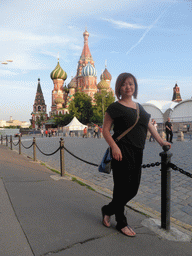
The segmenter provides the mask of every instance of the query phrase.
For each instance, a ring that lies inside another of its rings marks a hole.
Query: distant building
[[[30,123],[25,121],[13,120],[12,116],[11,116],[9,121],[0,120],[0,127],[8,127],[13,126],[17,127],[15,126],[20,126],[22,128],[29,128],[30,124]]]
[[[6,125],[6,121],[4,120],[0,120],[0,127],[5,127]]]
[[[46,106],[43,94],[40,83],[40,79],[38,79],[38,82],[36,95],[33,107],[33,112],[31,113],[32,117],[31,122],[33,128],[37,128],[38,126],[38,120],[42,120],[42,124],[43,123],[48,119],[47,110],[47,106]]]
[[[67,78],[67,74],[61,67],[58,58],[58,63],[55,69],[51,72],[50,76],[53,81],[54,87],[52,91],[52,104],[50,114],[51,117],[54,114],[65,114],[69,112],[68,109],[70,102],[74,99],[74,94],[78,91],[84,92],[92,98],[92,102],[94,105],[94,94],[103,90],[114,93],[112,89],[110,88],[111,82],[112,77],[105,65],[105,69],[101,76],[101,80],[97,85],[97,73],[93,59],[88,45],[88,40],[89,34],[86,29],[83,34],[84,40],[84,44],[83,48],[77,68],[76,76],[71,78],[71,80],[68,86],[64,86],[64,82]]]
[[[180,89],[178,85],[177,86],[177,82],[173,88],[173,96],[172,101],[177,102],[178,102],[182,101],[180,93]]]

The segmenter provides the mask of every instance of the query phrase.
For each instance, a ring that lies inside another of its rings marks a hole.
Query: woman
[[[112,154],[112,164],[114,185],[113,194],[113,199],[109,204],[102,207],[103,224],[107,227],[110,227],[110,216],[114,214],[117,222],[116,229],[127,236],[135,236],[136,234],[128,224],[124,212],[124,208],[128,201],[130,201],[137,193],[139,187],[141,175],[141,169],[143,152],[148,128],[152,135],[161,146],[168,145],[171,149],[171,144],[162,140],[153,125],[149,122],[150,116],[139,103],[140,116],[139,120],[133,129],[123,137],[120,141],[116,143],[115,140],[121,133],[129,128],[135,123],[137,116],[136,104],[131,98],[137,98],[138,86],[136,78],[131,73],[123,73],[118,76],[116,83],[115,91],[118,101],[111,104],[106,111],[103,128],[103,136],[111,148]],[[110,131],[113,124],[114,126],[114,135],[111,137]]]

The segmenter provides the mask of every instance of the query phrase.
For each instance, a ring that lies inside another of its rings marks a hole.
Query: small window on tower
[[[38,106],[38,112],[42,111],[41,110],[41,106]]]

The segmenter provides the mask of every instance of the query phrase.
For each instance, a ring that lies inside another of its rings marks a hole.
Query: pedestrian
[[[96,135],[98,139],[99,137],[99,128],[97,124],[94,129],[94,134],[93,136],[95,139]]]
[[[48,134],[48,130],[46,130],[45,132],[46,138]]]
[[[166,140],[171,143],[174,143],[172,142],[173,134],[173,128],[172,124],[170,120],[170,119],[169,117],[165,123],[166,133]]]
[[[189,132],[190,128],[190,124],[187,124],[187,132]]]
[[[141,169],[143,153],[148,128],[157,142],[162,146],[167,145],[171,147],[171,144],[163,140],[159,135],[153,125],[149,122],[150,116],[139,103],[138,105],[133,101],[132,97],[137,98],[138,85],[135,77],[129,73],[123,73],[118,76],[115,87],[115,93],[118,99],[118,101],[111,104],[108,108],[105,114],[103,129],[103,135],[111,149],[112,155],[112,166],[114,186],[113,191],[113,196],[112,200],[109,204],[102,207],[102,222],[105,227],[110,227],[110,216],[115,214],[115,218],[117,222],[116,229],[125,235],[132,237],[136,235],[133,229],[129,226],[125,215],[124,214],[124,207],[132,198],[136,196],[139,187],[141,175]],[[137,105],[139,108],[140,112],[138,121],[134,128],[122,138],[119,142],[115,142],[115,138],[116,138],[135,123],[137,116]],[[110,131],[113,124],[114,135],[112,137]]]
[[[155,120],[153,121],[153,125],[156,131],[157,131],[157,124]],[[155,140],[153,136],[152,137],[153,142],[155,142]]]
[[[149,142],[152,142],[152,139],[154,142],[154,139],[151,133],[150,135]],[[154,125],[154,119],[152,119],[151,124]]]
[[[102,138],[102,127],[100,125],[99,130],[99,137]]]
[[[83,131],[83,138],[86,137],[87,139],[87,127],[85,127]]]
[[[41,129],[41,134],[42,138],[44,134],[44,131],[42,127]]]

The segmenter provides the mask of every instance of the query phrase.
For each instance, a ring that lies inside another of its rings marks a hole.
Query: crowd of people
[[[44,137],[44,136],[48,137],[57,136],[58,131],[56,130],[58,129],[49,129],[43,130],[45,129],[41,128],[41,136]]]
[[[102,127],[97,125],[98,124],[94,124],[93,137],[94,138],[98,138],[102,137],[100,136],[102,133]],[[88,131],[86,126],[83,131],[83,138],[87,138],[88,136]]]

